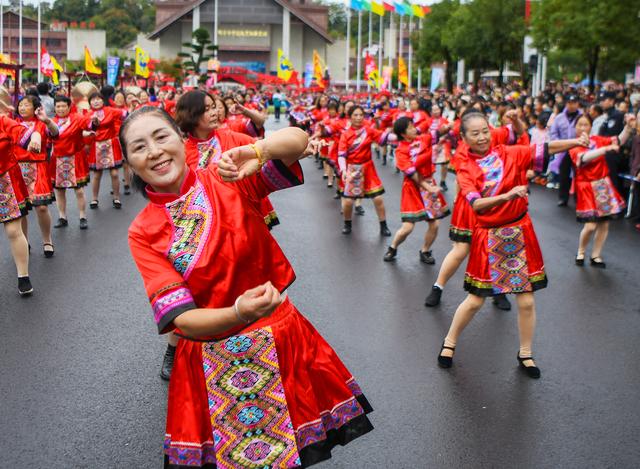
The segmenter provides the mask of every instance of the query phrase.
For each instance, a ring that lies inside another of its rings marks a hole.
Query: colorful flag
[[[415,5],[411,5],[413,17],[414,16],[415,16],[419,18],[424,18],[425,14],[423,9],[421,6]]]
[[[393,67],[391,66],[385,66],[384,68],[383,66],[382,78],[382,82],[381,89],[384,90],[389,90],[392,88],[392,84],[391,84],[393,72]]]
[[[51,76],[54,85],[58,85],[59,83],[60,74],[64,72],[64,71],[63,67],[59,64],[55,58],[56,57],[49,55],[50,59],[53,66],[53,70],[54,70]]]
[[[350,0],[350,8],[359,11],[366,9],[364,0]]]
[[[398,78],[399,82],[405,85],[405,87],[409,88],[408,75],[408,70],[404,60],[401,56],[398,59]]]
[[[120,58],[116,56],[112,57],[107,57],[107,84],[115,87],[116,85],[119,66]]]
[[[150,72],[149,67],[150,58],[148,53],[138,46],[136,46],[135,51],[135,75],[145,78],[149,78]]]
[[[410,7],[402,1],[398,1],[394,3],[395,8],[395,12],[400,15],[410,15],[412,11]]]
[[[395,8],[392,0],[388,0],[390,1],[383,1],[383,6],[385,10],[385,11],[394,12],[395,10]]]
[[[324,82],[324,64],[318,52],[315,49],[313,52],[313,76],[319,86],[323,88],[325,87]]]
[[[430,12],[431,14],[431,8],[428,6],[423,6],[422,9],[425,15],[425,16],[429,14]]]
[[[294,70],[294,68],[288,57],[285,56],[283,50],[279,48],[278,51],[278,60],[277,77],[287,82],[289,81]]]
[[[384,16],[385,12],[385,8],[382,3],[378,3],[374,0],[370,1],[370,11],[375,14],[379,16]]]
[[[376,62],[375,58],[367,53],[365,59],[364,77],[367,81],[370,86],[379,89],[381,85],[381,79],[379,71]]]
[[[41,56],[40,69],[43,75],[48,77],[52,77],[54,70],[53,64],[51,60],[51,57],[45,47],[41,47]]]
[[[308,89],[311,85],[313,78],[313,65],[311,62],[307,62],[305,66],[305,70],[304,87]]]
[[[102,70],[96,65],[87,46],[84,46],[85,58],[85,70],[87,73],[98,74],[102,74]]]

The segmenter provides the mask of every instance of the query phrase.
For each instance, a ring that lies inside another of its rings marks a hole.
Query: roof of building
[[[330,43],[334,42],[328,33],[318,24],[314,20],[310,18],[299,8],[286,0],[273,0],[282,7],[287,9],[297,18],[312,29]],[[203,4],[206,0],[197,0],[184,8],[171,17],[157,25],[155,29],[148,35],[148,39],[155,39],[166,29],[173,24],[178,21],[191,12],[194,8]]]

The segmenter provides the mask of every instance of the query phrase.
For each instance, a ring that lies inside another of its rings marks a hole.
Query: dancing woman
[[[590,261],[591,266],[599,268],[606,268],[606,264],[601,257],[602,252],[609,230],[609,221],[623,212],[626,204],[617,191],[610,178],[608,166],[604,157],[608,151],[619,152],[619,146],[624,144],[632,134],[635,123],[635,117],[631,116],[627,121],[622,133],[617,137],[590,136],[588,146],[583,146],[572,149],[569,154],[575,169],[576,201],[576,208],[577,220],[584,225],[579,237],[578,253],[575,259],[576,266],[584,266],[585,252],[593,236],[594,240]],[[576,134],[588,136],[591,130],[592,121],[588,114],[582,114],[576,123]]]
[[[371,147],[372,143],[384,145],[389,134],[388,130],[384,132],[364,124],[364,109],[358,105],[349,108],[350,127],[342,132],[338,148],[338,160],[340,173],[344,186],[342,197],[342,207],[344,218],[343,234],[350,234],[352,230],[352,218],[354,199],[372,198],[379,219],[381,236],[391,236],[386,220],[384,201],[382,197],[384,193],[384,188],[373,163]]]
[[[437,236],[439,225],[439,220],[445,217],[450,213],[446,201],[433,177],[434,169],[432,161],[432,149],[431,134],[427,133],[420,135],[410,119],[406,117],[402,117],[395,122],[393,130],[400,142],[396,151],[396,165],[404,174],[401,198],[401,214],[402,226],[396,233],[384,257],[384,261],[390,262],[394,260],[397,254],[397,248],[412,232],[417,221],[427,221],[428,227],[424,237],[424,243],[419,253],[420,261],[427,264],[436,264],[432,254],[431,247]]]
[[[545,165],[538,159],[548,157],[549,152],[539,152],[531,145],[498,146],[491,148],[491,134],[486,116],[478,113],[470,113],[462,117],[461,134],[468,151],[457,164],[457,178],[461,194],[475,213],[476,223],[474,227],[464,286],[469,295],[457,309],[438,357],[440,367],[448,368],[452,366],[454,352],[460,335],[483,304],[485,297],[510,293],[515,294],[518,307],[518,323],[520,339],[520,347],[517,358],[520,365],[530,378],[540,378],[540,371],[533,360],[532,347],[536,317],[533,291],[547,287],[547,278],[541,253],[534,229],[528,213],[527,173],[534,167],[538,168]],[[578,139],[554,142],[552,152],[565,151],[580,143]]]
[[[307,146],[307,135],[297,128],[282,129],[263,140],[231,150],[217,164],[192,172],[185,161],[185,150],[180,131],[165,112],[156,108],[141,108],[126,119],[121,130],[122,147],[138,182],[146,184],[145,193],[150,202],[129,227],[130,250],[140,271],[160,334],[174,329],[180,337],[168,394],[168,411],[164,450],[166,468],[209,467],[306,467],[330,457],[333,446],[343,445],[373,429],[366,415],[372,410],[353,378],[332,349],[283,293],[295,280],[294,271],[254,206],[270,192],[302,184],[302,169],[296,160],[316,150]]]
[[[46,116],[38,98],[28,95],[20,100],[18,104],[18,112],[22,125],[27,128],[27,133],[32,134],[29,147],[25,149],[20,143],[14,146],[15,155],[20,164],[23,178],[29,192],[29,198],[35,209],[43,243],[43,252],[46,258],[52,258],[55,252],[51,233],[52,221],[48,206],[53,202],[54,193],[50,178],[48,162],[49,141],[58,137],[58,128],[54,122]],[[28,217],[22,217],[22,229],[28,240]]]

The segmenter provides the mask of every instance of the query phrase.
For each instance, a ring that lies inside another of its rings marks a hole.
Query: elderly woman
[[[298,159],[317,150],[301,129],[282,129],[265,139],[227,151],[216,165],[193,171],[186,163],[184,142],[176,125],[162,109],[145,107],[131,114],[122,125],[120,136],[124,155],[131,165],[137,186],[143,185],[149,203],[128,229],[130,248],[143,279],[160,334],[173,330],[180,337],[169,387],[167,426],[164,445],[165,467],[306,467],[330,457],[333,446],[343,445],[373,428],[366,415],[372,410],[355,381],[330,346],[294,306],[284,293],[295,279],[294,271],[264,222],[255,204],[270,192],[299,185],[304,181]]]

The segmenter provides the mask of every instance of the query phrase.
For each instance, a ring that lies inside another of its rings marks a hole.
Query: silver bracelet
[[[238,304],[241,297],[242,296],[238,296],[234,303],[233,308],[233,310],[237,318],[242,322],[246,324],[249,324],[253,321],[244,319],[239,312]]]

